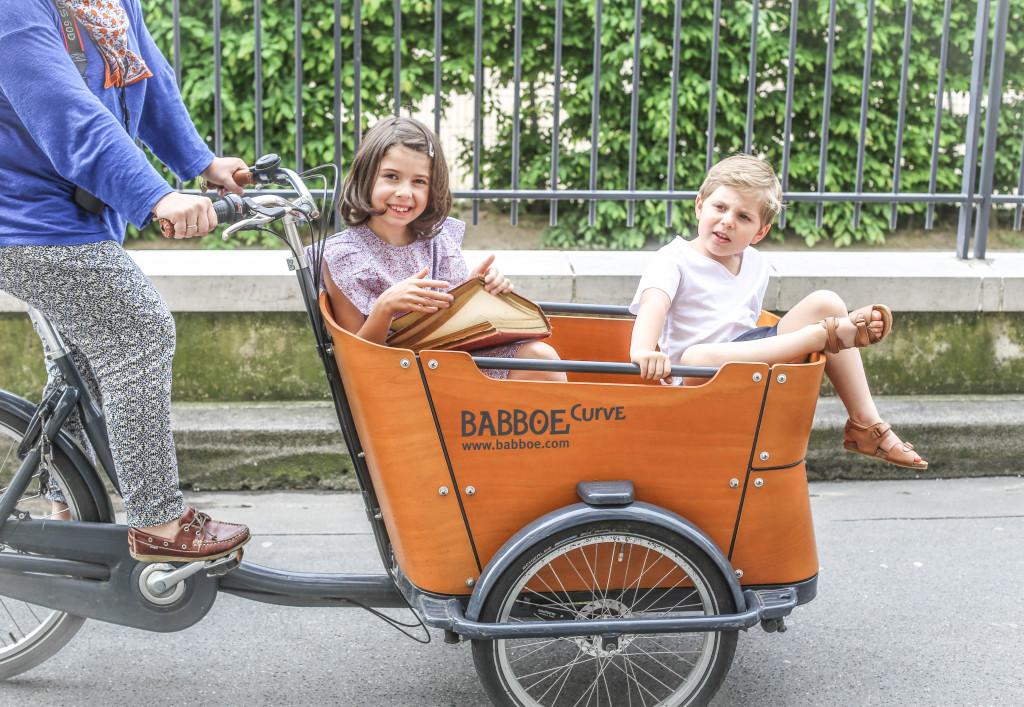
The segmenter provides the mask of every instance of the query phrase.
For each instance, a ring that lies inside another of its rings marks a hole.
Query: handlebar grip
[[[237,184],[242,187],[254,185],[256,182],[253,172],[247,167],[243,167],[238,169],[233,173],[232,177]],[[208,188],[213,189],[220,189],[223,185],[203,180],[200,185],[201,192],[205,193]]]
[[[243,218],[243,203],[242,198],[234,194],[229,193],[219,199],[213,200],[213,206],[218,222],[218,226],[234,224]],[[168,219],[160,219],[160,226],[163,237],[174,238],[174,226]]]

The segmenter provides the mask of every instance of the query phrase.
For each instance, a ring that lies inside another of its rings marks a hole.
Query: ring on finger
[[[187,228],[197,228],[197,224],[189,224],[188,223]]]

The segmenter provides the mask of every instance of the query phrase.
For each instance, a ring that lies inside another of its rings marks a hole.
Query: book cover
[[[425,349],[441,349],[471,351],[498,345],[550,337],[550,323],[540,308],[533,302],[513,292],[494,294],[485,291],[483,277],[471,278],[449,292],[455,297],[448,308],[431,313],[411,312],[396,318],[392,323],[387,345],[418,351]]]

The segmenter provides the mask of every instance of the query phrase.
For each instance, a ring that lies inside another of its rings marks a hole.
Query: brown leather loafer
[[[251,537],[246,525],[216,521],[205,514],[188,507],[178,521],[179,529],[173,537],[164,537],[142,532],[138,528],[129,527],[128,539],[131,557],[144,562],[159,562],[163,561],[186,562],[211,560],[226,556],[244,545]]]

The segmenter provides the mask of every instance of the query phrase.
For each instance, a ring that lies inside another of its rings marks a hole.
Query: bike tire
[[[51,657],[70,641],[85,621],[83,617],[5,597],[0,583],[0,681],[24,672],[40,664]],[[70,458],[55,444],[53,448],[53,468],[49,471],[56,479],[65,497],[73,520],[88,522],[100,522],[101,514],[80,470]],[[0,492],[6,489],[20,463],[16,452],[24,436],[28,421],[23,411],[0,400]],[[27,511],[35,518],[48,516],[50,502],[41,496],[38,472],[17,506],[15,511]],[[14,552],[8,547],[0,544],[0,552]]]
[[[567,529],[533,545],[505,571],[485,600],[481,613],[482,622],[499,622],[652,616],[708,615],[735,612],[734,600],[720,569],[692,542],[662,527],[628,520],[594,522]],[[737,631],[725,632],[593,636],[547,639],[473,640],[474,663],[484,688],[495,705],[527,707],[585,704],[702,705],[710,701],[726,677],[735,653]]]

